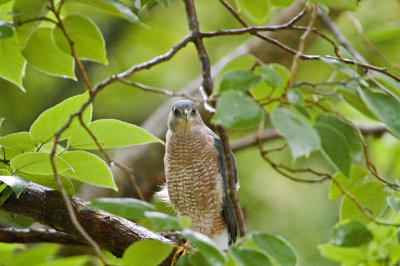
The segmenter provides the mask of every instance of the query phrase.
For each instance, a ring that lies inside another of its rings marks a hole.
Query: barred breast
[[[221,233],[225,228],[225,224],[222,217],[222,206],[223,198],[222,179],[218,170],[218,164],[216,150],[214,146],[213,138],[205,131],[203,132],[192,132],[168,134],[167,137],[166,154],[164,159],[168,192],[171,203],[177,214],[181,216],[189,216],[192,220],[192,229],[200,232],[211,237]]]

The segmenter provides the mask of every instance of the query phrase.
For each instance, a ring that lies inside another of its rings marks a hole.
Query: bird
[[[166,134],[165,155],[164,160],[166,183],[164,189],[157,194],[166,201],[169,201],[178,216],[188,216],[192,219],[191,229],[210,237],[220,249],[226,249],[236,241],[237,235],[237,225],[231,201],[228,194],[228,186],[221,140],[212,130],[205,125],[199,113],[195,103],[189,100],[180,100],[173,103],[168,119],[168,130]],[[237,182],[237,173],[235,164],[235,177]]]

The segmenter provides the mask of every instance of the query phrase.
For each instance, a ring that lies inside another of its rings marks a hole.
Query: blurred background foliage
[[[316,246],[330,240],[333,225],[340,219],[338,209],[341,200],[329,201],[327,198],[329,183],[311,185],[295,183],[279,175],[262,160],[256,148],[248,148],[235,153],[240,183],[239,195],[246,217],[249,231],[265,231],[283,236],[294,246],[299,256],[300,265],[335,265],[337,264],[322,258]],[[108,15],[81,4],[66,2],[63,14],[83,13],[94,20],[103,34],[106,42],[108,65],[85,62],[92,83],[98,82],[111,75],[124,71],[133,65],[150,59],[166,51],[184,37],[188,31],[182,0],[171,0],[168,8],[158,5],[138,14],[148,27],[142,27]],[[0,78],[0,117],[6,117],[0,135],[27,130],[40,113],[66,98],[84,92],[84,83],[50,76],[28,64],[23,82],[26,93],[21,92],[16,86]],[[372,65],[387,66],[383,58],[366,44],[351,21],[351,15],[361,22],[365,35],[392,63],[400,65],[400,19],[400,0],[364,0],[359,2],[359,7],[355,10],[340,13],[336,19],[336,23],[353,45]],[[105,118],[114,118],[140,125],[167,97],[149,93],[118,83],[114,83],[98,95],[94,103],[94,119]],[[193,45],[189,44],[187,48],[180,52],[171,61],[159,65],[148,71],[143,71],[135,75],[135,80],[148,85],[174,90],[178,90],[199,74],[200,70],[196,52]],[[369,138],[371,155],[379,171],[388,178],[396,176],[400,173],[398,162],[400,146],[388,133],[381,138]],[[216,30],[224,28],[236,28],[240,26],[224,8],[215,0],[196,1],[201,26],[202,30]],[[213,38],[205,40],[211,60],[215,62],[250,37],[244,35]],[[297,79],[317,82],[326,81],[332,72],[331,66],[319,61],[301,61],[298,68]],[[318,38],[305,52],[309,54],[333,54],[332,46],[324,40]],[[312,155],[307,163],[317,168],[333,172],[318,153]],[[357,121],[370,122],[368,118],[349,107],[342,106],[342,111]],[[286,149],[274,155],[274,159],[291,164],[290,150]],[[0,5],[0,18],[7,16],[12,2]],[[267,18],[252,23],[263,25],[278,13],[276,7]],[[270,147],[279,147],[283,141],[275,140],[265,144]],[[124,0],[127,5],[134,7],[134,0]],[[303,165],[306,159],[299,159],[294,165]],[[396,74],[400,73],[398,69],[388,66]],[[240,135],[232,130],[232,139]],[[290,60],[292,55],[286,54]],[[162,156],[148,154],[147,156]]]

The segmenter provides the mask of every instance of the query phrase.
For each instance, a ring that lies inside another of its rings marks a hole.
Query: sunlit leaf
[[[370,110],[372,112],[384,123],[385,123],[389,130],[398,138],[400,138],[400,102],[391,96],[381,93],[373,92],[367,89],[361,89],[360,87],[359,92],[364,102]]]
[[[106,54],[105,47],[105,43],[103,37],[101,33],[95,24],[90,19],[80,16],[72,15],[65,18],[62,22],[68,34],[74,43],[74,47],[79,58],[97,61],[102,63],[107,64]],[[53,29],[53,35],[56,43],[58,47],[66,53],[71,55],[71,48],[69,43],[65,35],[59,26]]]
[[[277,130],[287,141],[291,150],[293,158],[295,159],[299,157],[307,155],[316,150],[320,147],[320,139],[318,134],[315,130],[305,119],[286,108],[278,107],[272,112],[271,117],[272,122],[274,126]]]
[[[85,93],[67,99],[53,107],[45,111],[35,120],[30,129],[30,133],[33,138],[38,141],[42,143],[47,143],[51,141],[58,130],[65,125],[71,115],[79,110],[83,104],[87,101],[89,97],[87,93]],[[61,135],[59,139],[60,140],[66,139],[82,129],[79,119],[75,117],[70,125]],[[90,122],[92,114],[92,108],[91,103],[85,110],[82,115],[82,119],[86,125]]]
[[[324,4],[332,8],[337,9],[344,9],[353,10],[357,8],[358,2],[357,0],[311,0],[314,2],[320,4]]]
[[[348,147],[348,143],[346,139],[342,133],[334,127],[324,123],[316,123],[315,127],[320,137],[321,141],[322,148],[327,156],[329,161],[339,170],[345,175],[348,176],[350,171],[351,159]]]
[[[227,91],[222,94],[217,104],[216,108],[216,112],[213,118],[213,123],[236,129],[248,129],[253,128],[259,125],[263,118],[263,112],[259,105],[255,102],[248,96],[242,92],[236,91]]]
[[[369,229],[361,222],[353,220],[348,220],[340,223],[335,226],[333,232],[332,236],[331,243],[337,246],[350,247],[359,246],[366,243],[370,242],[373,238],[373,236]]]
[[[53,256],[54,256],[61,246],[56,244],[41,244],[39,245],[33,246],[28,249],[23,250],[19,252],[8,260],[7,265],[12,266],[17,266],[24,265],[28,262],[35,262],[35,264],[45,263],[46,262]]]
[[[279,236],[273,235],[266,233],[259,232],[257,233],[252,233],[251,237],[258,247],[259,247],[265,252],[275,259],[281,266],[292,266],[296,265],[297,261],[297,256],[295,251],[291,244],[283,238]]]
[[[292,4],[295,0],[271,0],[271,4],[274,6],[288,6]]]
[[[87,265],[88,261],[92,258],[90,256],[86,255],[81,255],[79,256],[72,256],[68,257],[60,258],[55,259],[44,262],[45,263],[38,264],[38,266],[82,266]]]
[[[274,70],[271,66],[267,65],[261,65],[257,70],[263,80],[269,85],[273,88],[276,88],[282,84],[282,78],[279,73]]]
[[[85,205],[88,207],[98,208],[113,214],[123,217],[127,219],[136,219],[145,217],[144,212],[147,211],[154,211],[155,207],[151,204],[137,199],[131,198],[98,198],[91,201],[90,205]]]
[[[161,242],[157,240],[149,239],[144,239],[146,240],[137,241],[128,247],[125,251],[123,255],[123,261],[125,265],[138,266],[144,266],[142,265],[151,266],[155,266],[160,265],[160,263],[164,261],[172,251],[171,245],[166,243]]]
[[[29,63],[41,70],[49,74],[64,77],[75,78],[74,71],[74,61],[72,56],[65,53],[60,50],[54,42],[51,35],[52,28],[38,28],[33,32],[26,45],[22,52],[23,55]],[[44,46],[47,49],[43,49]]]
[[[25,21],[38,17],[44,17],[50,11],[46,8],[49,4],[49,0],[15,0],[14,2],[12,11],[13,15],[13,19],[15,23],[19,23]],[[41,21],[34,21],[29,23],[25,23],[17,27],[17,31],[18,39],[22,49],[25,47],[27,41],[31,35],[33,31],[37,28]]]
[[[334,177],[334,178],[344,189],[349,190],[350,190],[356,186],[364,180],[368,173],[367,170],[361,167],[356,165],[352,165],[349,176],[344,176],[344,174],[340,172],[337,173]],[[334,182],[331,182],[329,194],[328,198],[332,200],[338,198],[343,195],[343,193]]]
[[[341,262],[346,261],[351,261],[357,264],[359,264],[356,262],[361,262],[366,260],[368,255],[368,250],[367,246],[355,247],[341,247],[330,244],[325,244],[319,246],[320,251],[323,256],[332,260],[335,261]]]
[[[16,133],[10,134],[1,138],[0,139],[0,145],[13,149],[27,151],[35,149],[39,143],[33,139],[32,138],[29,133],[30,132],[20,132]]]
[[[63,176],[73,179],[92,184],[99,186],[103,186],[117,190],[111,171],[105,162],[100,158],[98,156],[88,152],[82,151],[71,151],[61,154],[59,157],[65,161],[72,168],[62,173]]]
[[[25,179],[46,187],[60,191],[58,184],[55,179],[53,174],[49,175],[43,175],[18,172],[17,175]],[[68,195],[74,195],[75,189],[71,181],[67,178],[63,176],[59,175],[59,177],[66,191],[67,191]]]
[[[239,0],[239,4],[241,8],[243,8],[246,12],[248,14],[252,17],[258,21],[263,21],[267,16],[269,12],[270,6],[269,1],[267,0]]]
[[[204,235],[186,228],[183,232],[183,233],[186,239],[190,241],[193,246],[198,249],[200,253],[205,256],[206,259],[215,265],[220,265],[226,262],[227,260],[226,254],[221,251],[211,239]]]
[[[385,190],[384,184],[374,181],[368,181],[370,182],[363,183],[357,186],[353,189],[349,191],[366,209],[372,217],[376,217],[380,215],[386,205],[386,198],[389,194],[389,192]],[[349,219],[356,220],[366,223],[370,222],[366,215],[360,211],[359,207],[349,197],[345,197],[342,203],[340,213],[340,219],[343,220]]]
[[[7,64],[3,63],[0,64],[0,77],[5,79],[11,82],[19,87],[23,91],[25,91],[22,85],[22,76],[24,69],[25,64],[25,60],[21,54],[18,45],[17,39],[15,35],[11,37],[6,39],[0,39],[0,57],[3,62],[7,62]]]
[[[72,0],[75,1],[80,2],[94,7],[118,17],[125,19],[132,23],[141,24],[142,24],[140,20],[137,15],[132,12],[132,10],[120,2],[116,0]]]
[[[49,174],[53,174],[52,166],[50,160],[50,155],[46,153],[28,152],[17,156],[13,158],[10,162],[11,167],[15,170],[27,173],[48,175]],[[64,160],[57,156],[55,156],[54,159],[55,165],[59,174],[71,168]]]
[[[88,128],[94,135],[102,148],[114,148],[135,145],[156,142],[164,143],[162,141],[138,126],[114,119],[104,119],[91,122],[88,126]],[[85,129],[81,128],[79,132],[71,137],[68,142],[68,147],[91,150],[92,149],[99,149],[95,142]]]
[[[28,185],[30,183],[17,176],[0,176],[0,181],[5,183],[11,187],[15,194],[17,198],[20,196],[20,195],[25,189]]]

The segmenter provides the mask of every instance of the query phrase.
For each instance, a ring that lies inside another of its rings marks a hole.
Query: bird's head
[[[189,100],[181,100],[173,103],[171,109],[168,121],[168,128],[174,132],[187,132],[193,130],[199,126],[203,126],[203,122],[195,104]]]

